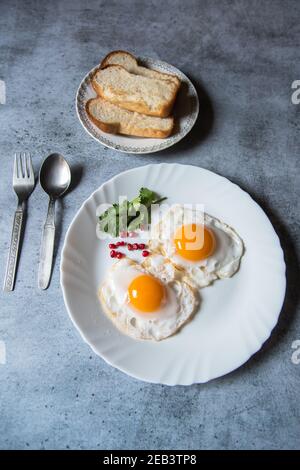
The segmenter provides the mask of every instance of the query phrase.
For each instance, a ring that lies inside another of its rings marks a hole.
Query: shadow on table
[[[187,136],[185,137],[179,142],[173,146],[164,150],[161,154],[161,156],[172,156],[173,153],[177,153],[184,150],[185,151],[190,148],[194,147],[207,138],[213,128],[214,122],[214,111],[211,99],[203,85],[197,80],[192,77],[190,77],[196,89],[199,100],[199,114],[196,122],[194,126]],[[191,101],[188,106],[180,103],[186,100],[192,100],[195,98],[187,95],[187,88],[184,83],[183,87],[178,97],[179,104],[181,109],[190,109],[195,105]],[[175,118],[175,133],[176,131],[176,104],[175,106],[174,116]],[[185,114],[184,110],[183,114]]]
[[[299,259],[291,236],[287,228],[265,201],[262,201],[259,197],[252,193],[253,198],[262,208],[270,220],[280,240],[284,255],[286,266],[286,277],[287,283],[285,299],[277,324],[271,334],[270,338],[265,342],[260,350],[256,353],[243,365],[236,370],[230,373],[231,377],[239,376],[246,372],[253,371],[260,361],[266,359],[278,345],[279,341],[282,341],[292,325],[296,314],[300,299],[299,281],[300,277]],[[241,187],[243,186],[238,181],[235,181],[230,179]],[[228,375],[220,378],[219,381],[225,380]],[[246,188],[244,188],[250,195],[251,191]]]

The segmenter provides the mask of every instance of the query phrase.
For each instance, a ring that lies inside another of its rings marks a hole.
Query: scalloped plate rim
[[[86,344],[88,344],[96,355],[100,357],[109,365],[119,370],[129,376],[137,380],[141,380],[148,383],[161,384],[171,386],[179,385],[186,386],[194,384],[203,384],[215,379],[227,375],[243,366],[250,358],[258,352],[269,338],[278,321],[284,303],[286,290],[286,267],[284,257],[284,253],[281,246],[279,238],[267,215],[260,205],[256,202],[248,192],[244,190],[237,184],[232,182],[227,178],[212,171],[195,165],[176,163],[167,163],[166,162],[143,165],[126,170],[117,174],[102,184],[95,190],[91,194],[80,206],[68,228],[65,236],[60,263],[60,283],[67,312],[73,324]],[[170,382],[165,382],[158,379],[157,381],[145,377],[141,378],[138,374],[133,373],[125,367],[117,365],[107,357],[102,355],[90,341],[77,324],[74,318],[69,305],[66,292],[63,284],[64,270],[63,266],[64,262],[64,251],[68,243],[68,238],[78,215],[94,197],[104,186],[114,182],[122,175],[126,175],[138,169],[146,170],[154,166],[159,166],[188,167],[200,170],[216,176],[230,184],[244,194],[256,207],[260,211],[270,224],[273,229],[273,233],[281,252],[283,272],[282,271],[283,281],[282,290],[283,292],[281,306],[277,313],[274,317],[268,333],[261,342],[242,362],[227,369],[221,374],[211,374],[206,380],[200,381],[189,381],[176,383]]]

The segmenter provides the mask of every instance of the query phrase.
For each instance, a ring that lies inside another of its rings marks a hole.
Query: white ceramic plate
[[[76,97],[76,108],[78,117],[85,130],[94,138],[103,145],[121,152],[140,154],[157,152],[172,146],[186,136],[195,123],[198,115],[199,107],[198,97],[195,88],[189,79],[179,70],[171,65],[161,61],[143,58],[138,58],[139,63],[162,72],[174,74],[179,77],[182,82],[181,88],[176,99],[174,108],[175,126],[175,131],[170,137],[163,139],[144,138],[109,134],[105,133],[92,123],[87,114],[85,109],[85,105],[88,100],[96,96],[96,94],[91,84],[91,78],[99,65],[90,71],[83,79],[78,89]]]
[[[201,383],[228,373],[241,365],[260,349],[276,324],[283,303],[285,292],[285,264],[279,240],[267,216],[248,194],[225,178],[201,168],[177,164],[153,164],[124,172],[105,183],[86,200],[75,217],[67,233],[62,253],[61,270],[61,284],[67,309],[72,320],[84,339],[94,351],[110,364],[136,378],[151,382],[171,385]],[[100,241],[96,236],[96,208],[101,203],[111,203],[118,200],[119,195],[135,196],[141,186],[146,186],[167,197],[169,203],[203,203],[206,212],[218,218],[235,228],[244,241],[246,249],[239,272],[230,279],[216,281],[213,285],[201,290],[201,306],[195,317],[174,336],[160,342],[136,341],[120,333],[102,311],[97,296],[97,291],[111,262],[106,241]]]

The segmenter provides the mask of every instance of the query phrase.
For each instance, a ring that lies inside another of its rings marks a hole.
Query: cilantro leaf
[[[152,204],[158,204],[167,198],[159,198],[157,194],[148,188],[142,187],[139,192],[139,195],[131,201],[126,200],[120,204],[115,203],[108,209],[99,216],[99,227],[101,231],[108,233],[113,236],[118,236],[120,232],[128,230],[131,231],[138,229],[146,220],[150,221],[150,209]]]

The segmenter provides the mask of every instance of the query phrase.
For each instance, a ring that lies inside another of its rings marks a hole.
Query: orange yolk
[[[157,280],[151,276],[143,274],[134,279],[129,286],[128,291],[130,304],[138,310],[145,313],[154,311],[158,309],[161,304],[164,297],[164,288],[162,284]]]
[[[176,249],[176,251],[181,257],[190,261],[199,261],[207,258],[213,253],[215,246],[215,238],[211,230],[202,225],[193,223],[179,227],[175,233],[174,241]]]

